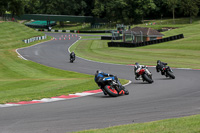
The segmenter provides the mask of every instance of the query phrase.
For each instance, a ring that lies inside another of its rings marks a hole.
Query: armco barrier
[[[28,39],[22,40],[22,41],[26,43],[30,43],[38,40],[42,40],[47,38],[46,34],[45,36],[43,36],[33,37]]]
[[[149,45],[157,44],[159,43],[171,41],[179,39],[184,38],[184,35],[182,34],[178,34],[180,35],[171,36],[166,38],[155,40],[148,41],[136,43],[124,42],[108,42],[108,47],[139,47]]]

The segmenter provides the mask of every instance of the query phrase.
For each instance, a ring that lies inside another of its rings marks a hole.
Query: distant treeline
[[[183,17],[185,16],[190,17],[190,22],[192,22],[192,19],[197,16],[199,12],[200,0],[0,0],[0,16],[3,16],[6,12],[10,12],[13,16],[17,15],[18,16],[22,14],[44,14],[67,15],[75,15],[90,16],[94,16],[100,18],[104,18],[108,20],[108,22],[115,22],[127,24],[130,24],[142,22],[145,19],[152,19],[166,17],[170,17],[174,19],[177,17]]]

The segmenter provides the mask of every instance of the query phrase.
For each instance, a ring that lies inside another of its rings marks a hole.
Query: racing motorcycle
[[[72,64],[75,60],[75,55],[70,55],[70,61]]]
[[[102,82],[104,87],[102,87],[104,94],[108,94],[109,96],[114,97],[120,96],[124,94],[125,94],[124,88],[125,89],[123,85],[122,87],[121,83],[120,85],[118,80],[114,75],[113,77],[109,77],[103,78],[103,82]],[[127,96],[129,92],[126,90],[126,94]]]
[[[141,75],[143,82],[146,81],[149,83],[153,83],[154,82],[152,78],[152,74],[148,69],[146,66],[142,66],[142,67],[138,73],[140,77]]]
[[[168,64],[166,63],[161,67],[159,63],[158,63],[156,67],[157,72],[161,71],[161,75],[165,75],[167,77],[171,77],[169,78],[175,79],[175,77],[172,70],[169,66],[165,66]]]
[[[75,57],[70,57],[70,61],[72,64],[75,60]]]

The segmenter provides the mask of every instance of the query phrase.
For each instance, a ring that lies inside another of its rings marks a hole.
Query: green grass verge
[[[85,91],[98,89],[98,86],[95,84],[93,75],[89,75],[73,72],[61,70],[41,65],[33,62],[20,59],[15,51],[16,48],[24,47],[32,45],[41,42],[41,41],[34,42],[29,44],[26,44],[21,40],[30,38],[34,36],[40,36],[45,34],[36,31],[23,25],[18,23],[8,22],[0,23],[0,66],[0,103],[17,102],[22,101],[26,101],[36,99],[46,98],[56,96],[63,95],[67,95],[73,93]],[[121,80],[122,84],[127,83],[127,80]],[[49,36],[47,40],[51,39]]]
[[[73,133],[199,133],[200,131],[200,115],[195,115],[193,116],[178,118],[169,119],[157,121],[145,123],[129,124],[127,125],[115,126],[103,129],[95,129],[82,131],[76,132]]]
[[[132,64],[136,62],[138,62],[142,64],[151,65],[155,65],[157,60],[159,59],[165,62],[168,62],[169,65],[173,67],[192,68],[196,68],[196,69],[200,68],[200,44],[199,46],[200,38],[200,26],[199,21],[189,25],[180,28],[165,32],[162,33],[165,34],[165,37],[179,34],[183,33],[185,37],[184,39],[177,40],[169,42],[152,45],[147,46],[143,47],[133,48],[122,48],[108,47],[106,43],[111,41],[101,40],[81,40],[71,47],[71,50],[75,51],[75,52],[78,56],[92,60],[103,62],[111,63],[124,64]]]

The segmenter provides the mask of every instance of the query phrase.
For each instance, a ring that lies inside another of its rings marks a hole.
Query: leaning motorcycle
[[[125,94],[124,89],[119,89],[121,88],[125,88],[121,85],[120,85],[115,77],[105,77],[107,78],[103,78],[103,82],[104,86],[103,84],[104,87],[101,89],[105,89],[102,91],[105,91],[108,95],[112,97],[116,97],[124,94],[124,92]]]
[[[166,76],[167,77],[171,77],[169,78],[175,79],[175,77],[172,70],[169,66],[164,66],[161,71],[161,74]]]
[[[142,78],[143,82],[146,81],[149,83],[153,83],[154,82],[152,78],[152,73],[148,70],[146,66],[143,66],[138,73]]]

